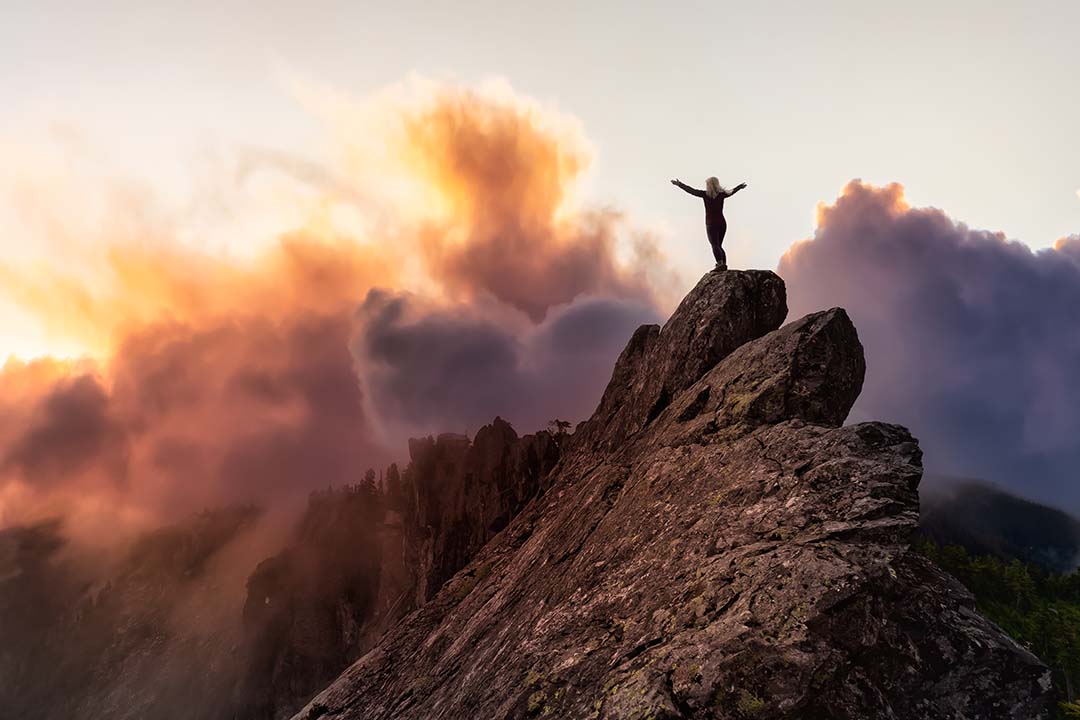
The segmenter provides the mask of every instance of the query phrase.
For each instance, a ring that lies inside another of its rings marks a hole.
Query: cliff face
[[[249,579],[242,617],[245,635],[242,659],[243,676],[237,691],[237,714],[243,718],[274,718],[292,712],[373,642],[371,626],[379,611],[376,605],[381,578],[380,528],[381,510],[376,488],[359,485],[313,495],[288,547],[281,553],[260,563]]]
[[[814,314],[777,329],[785,314],[782,282],[769,272],[708,274],[662,329],[641,328],[623,351],[596,414],[580,428],[538,494],[425,604],[405,618],[296,717],[301,718],[500,718],[538,716],[585,718],[1039,718],[1049,712],[1049,675],[1041,664],[973,610],[973,599],[960,585],[910,550],[909,538],[917,520],[921,451],[904,428],[879,422],[840,427],[863,384],[864,360],[854,327],[839,308]],[[439,505],[472,511],[474,493]],[[499,525],[464,521],[467,528],[486,528],[468,542],[475,544]],[[428,593],[453,562],[428,579]]]
[[[407,565],[413,569],[415,593],[410,607],[415,607],[430,599],[453,574],[459,570],[535,496],[542,491],[545,477],[560,457],[560,439],[546,432],[519,437],[507,422],[497,417],[493,423],[480,429],[471,443],[463,436],[443,434],[436,441],[429,438],[410,441],[411,463],[405,474],[401,507],[404,520]]]
[[[0,717],[30,720],[65,720],[76,718],[144,719],[227,718],[236,676],[232,653],[240,639],[239,622],[217,622],[216,608],[233,606],[219,596],[228,591],[219,584],[213,568],[225,551],[256,523],[257,511],[247,506],[202,513],[177,526],[164,527],[140,539],[108,574],[108,581],[91,582],[86,560],[64,557],[62,528],[55,522],[0,532],[0,557],[10,556],[0,569]]]
[[[283,550],[252,567],[263,544],[238,554],[236,544],[259,530],[259,513],[249,506],[208,512],[141,537],[115,565],[76,563],[68,554],[60,522],[0,531],[0,718],[55,720],[74,718],[182,718],[186,720],[270,720],[289,717],[366,651],[399,619],[425,602],[534,496],[543,491],[545,474],[558,461],[561,438],[544,433],[519,437],[508,424],[498,419],[478,432],[472,442],[451,434],[412,442],[412,462],[401,476],[391,467],[383,494],[373,482],[313,494]]]
[[[720,360],[743,344],[778,328],[787,314],[786,289],[781,279],[772,272],[746,271],[726,274],[708,273],[683,301],[661,331],[658,325],[643,325],[635,332],[617,362],[611,379],[594,414],[575,435],[575,445],[612,451],[640,430],[668,406],[673,398],[699,379]]]
[[[363,485],[313,495],[288,548],[260,564],[249,580],[244,616],[243,678],[237,690],[236,717],[259,720],[288,717],[375,643],[396,621],[428,600],[533,498],[543,490],[543,478],[559,459],[560,438],[545,432],[519,437],[509,424],[498,418],[490,425],[481,428],[471,442],[464,436],[448,434],[410,441],[411,462],[401,477],[393,467],[387,475],[385,495]]]

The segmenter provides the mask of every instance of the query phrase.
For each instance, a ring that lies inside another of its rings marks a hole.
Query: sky
[[[95,498],[86,528],[121,495],[135,498],[122,512],[137,526],[165,513],[243,497],[257,474],[271,495],[314,467],[302,490],[391,459],[409,433],[471,429],[500,411],[529,431],[554,414],[580,420],[594,405],[616,354],[637,323],[660,320],[711,263],[699,202],[669,185],[673,177],[700,187],[708,175],[750,187],[728,202],[727,254],[732,267],[781,268],[799,313],[834,303],[849,306],[866,342],[871,378],[856,415],[902,421],[930,433],[928,463],[954,474],[976,473],[1036,498],[1080,510],[1070,468],[1080,461],[1080,419],[1068,407],[1080,390],[1067,376],[1077,360],[1067,304],[1080,286],[1072,265],[1080,223],[1080,100],[1074,44],[1080,4],[1037,2],[992,9],[975,2],[661,3],[7,2],[0,37],[0,356],[13,358],[0,373],[0,525]],[[980,417],[977,400],[1019,375],[1025,383]],[[955,371],[946,404],[921,377]],[[934,241],[908,266],[888,259],[928,237]],[[335,430],[349,422],[364,439]],[[884,261],[892,274],[872,283]],[[1044,352],[1011,352],[1018,342]],[[964,370],[984,358],[985,373]]]
[[[596,203],[609,204],[660,230],[676,264],[687,271],[708,261],[697,206],[665,183],[674,176],[699,186],[712,173],[729,186],[745,180],[751,187],[731,208],[730,255],[742,266],[773,267],[785,247],[812,232],[815,204],[829,200],[853,177],[877,183],[902,182],[912,202],[943,207],[969,222],[1043,248],[1080,227],[1080,146],[1075,141],[1075,118],[1080,114],[1072,31],[1080,22],[1080,6],[1067,2],[1031,2],[992,9],[978,2],[910,2],[888,8],[864,2],[669,3],[599,3],[113,2],[8,2],[0,34],[0,92],[4,124],[16,129],[55,122],[82,128],[107,142],[115,163],[182,193],[193,154],[208,146],[246,144],[315,156],[323,129],[295,99],[291,79],[302,78],[361,98],[415,74],[471,84],[502,77],[518,92],[577,118],[596,151],[586,195]]]

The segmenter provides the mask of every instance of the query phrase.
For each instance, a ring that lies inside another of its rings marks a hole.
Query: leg
[[[717,224],[707,226],[707,234],[713,253],[717,269],[726,269],[726,254],[722,247],[722,243],[726,232],[726,226]]]

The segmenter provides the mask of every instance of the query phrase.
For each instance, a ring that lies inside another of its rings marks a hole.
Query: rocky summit
[[[922,473],[919,445],[903,427],[877,422],[841,426],[862,387],[865,363],[856,330],[843,309],[827,309],[780,327],[786,313],[784,285],[773,273],[728,271],[704,277],[664,326],[639,328],[621,355],[596,413],[567,440],[554,468],[522,485],[511,484],[516,501],[498,506],[498,523],[476,520],[473,538],[487,541],[434,593],[394,627],[296,716],[300,720],[402,718],[843,718],[952,719],[1049,717],[1050,675],[1043,665],[973,609],[973,598],[957,582],[911,550],[909,539],[918,519],[917,487]],[[453,513],[467,513],[497,491],[465,483]]]

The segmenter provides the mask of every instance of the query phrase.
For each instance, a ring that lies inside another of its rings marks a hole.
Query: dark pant
[[[718,265],[726,267],[726,254],[722,247],[722,245],[726,232],[726,223],[706,225],[707,236],[715,259]]]

